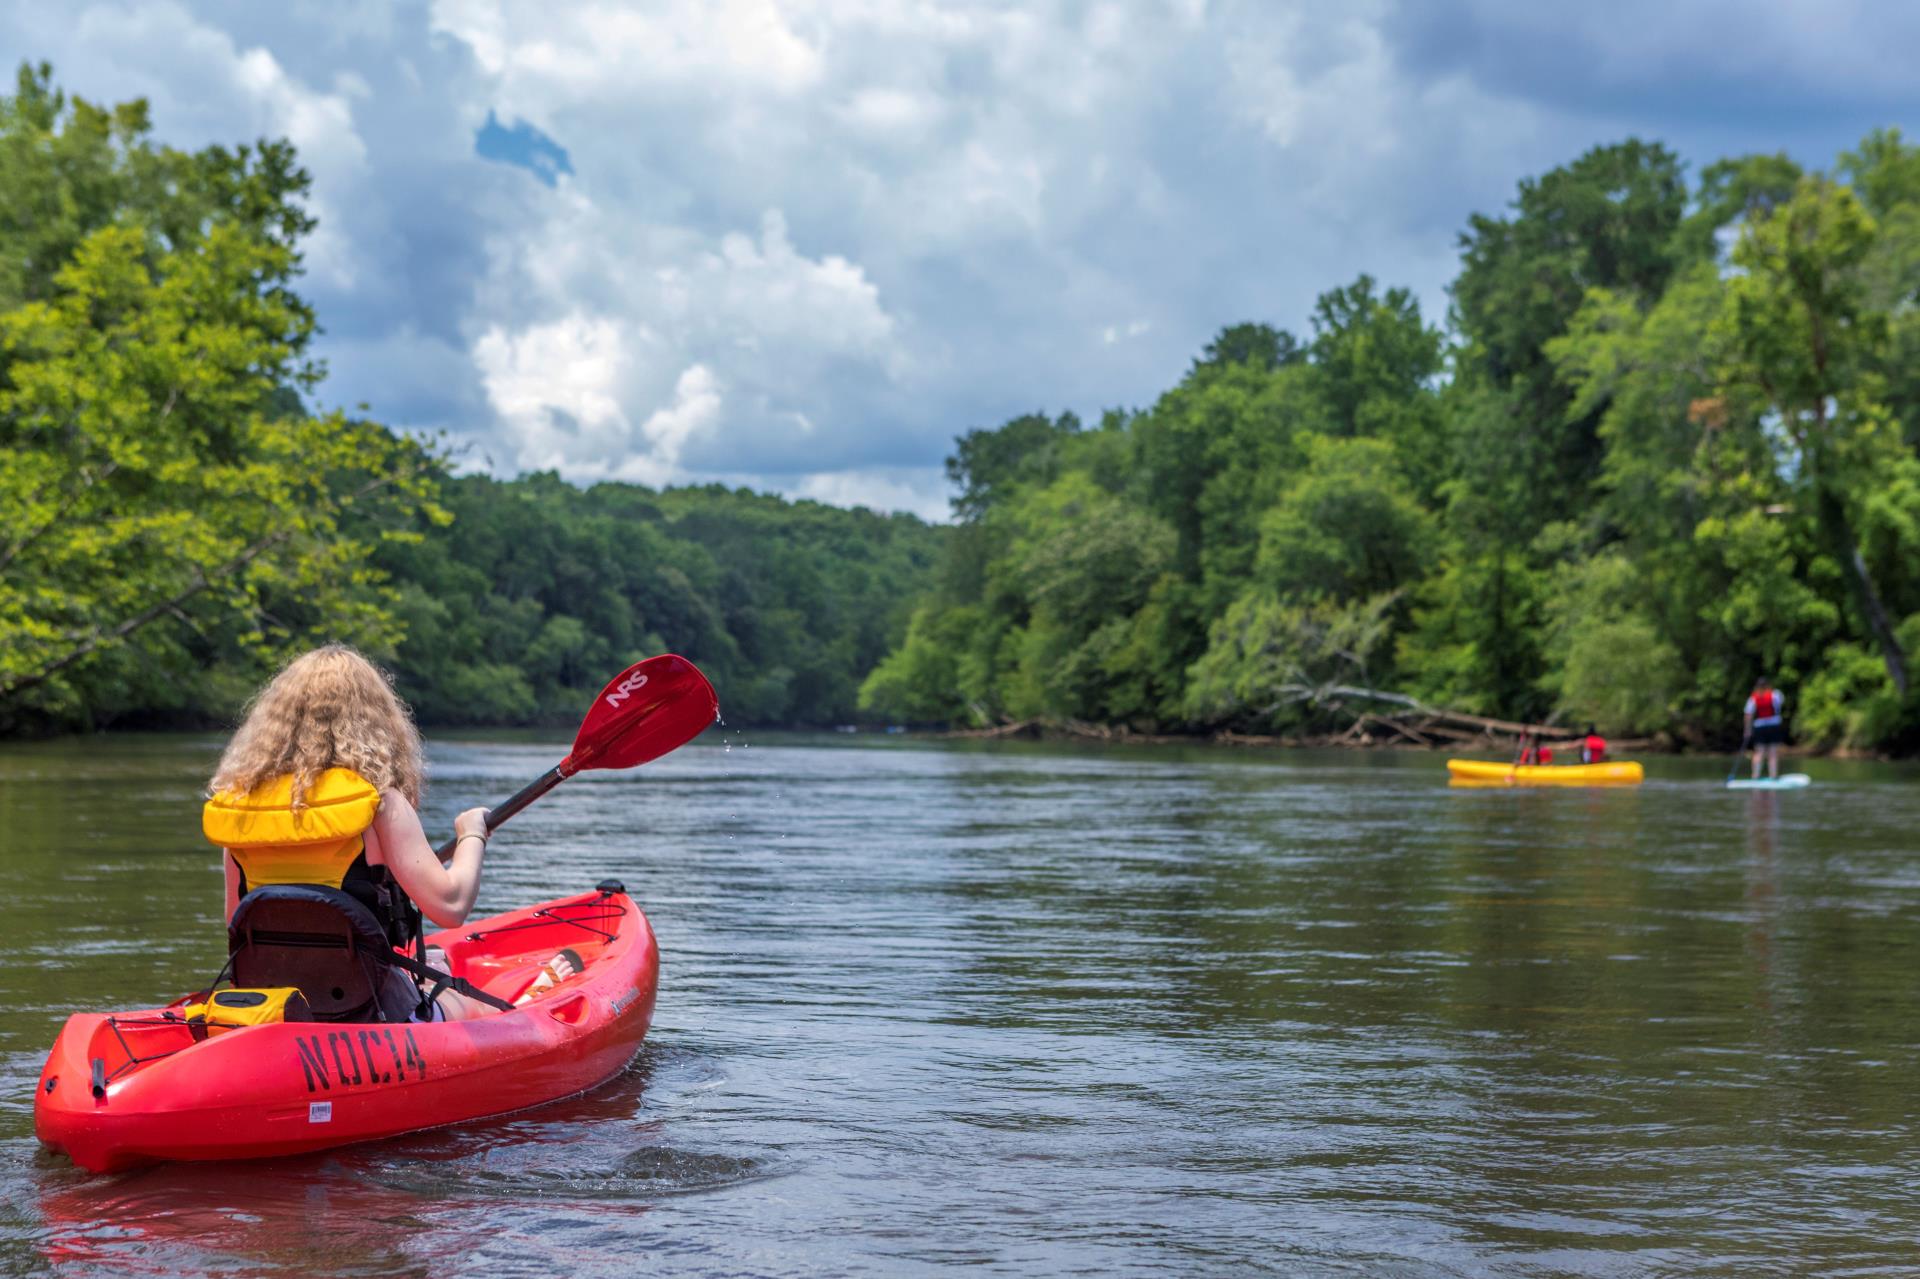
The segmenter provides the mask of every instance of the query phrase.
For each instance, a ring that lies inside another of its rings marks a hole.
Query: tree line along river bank
[[[1447,316],[1426,316],[1410,291],[1364,274],[1329,288],[1291,329],[1258,319],[1226,326],[1152,404],[1100,413],[1024,412],[995,427],[955,423],[950,525],[732,490],[468,475],[458,447],[329,408],[312,340],[322,319],[298,293],[310,182],[290,144],[271,139],[185,152],[154,138],[143,102],[96,105],[62,94],[49,68],[24,66],[0,109],[0,183],[42,200],[0,217],[0,732],[224,724],[275,663],[320,639],[351,641],[383,662],[428,725],[554,723],[602,670],[653,651],[680,650],[711,673],[732,723],[753,725],[1089,723],[1132,732],[1320,737],[1407,707],[1730,749],[1747,689],[1763,674],[1788,691],[1797,740],[1821,748],[1906,753],[1920,738],[1908,662],[1920,639],[1920,307],[1920,149],[1879,130],[1818,173],[1776,154],[1732,157],[1693,169],[1658,142],[1625,139],[1521,182],[1509,207],[1466,216]]]

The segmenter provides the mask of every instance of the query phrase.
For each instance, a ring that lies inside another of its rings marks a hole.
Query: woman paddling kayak
[[[406,812],[417,829],[418,745],[404,707],[369,663],[337,647],[308,655],[260,694],[230,752],[203,823],[231,860],[229,960],[209,987],[145,1011],[70,1014],[52,1046],[33,1097],[36,1137],[89,1171],[106,1172],[158,1160],[212,1160],[297,1154],[520,1110],[592,1089],[629,1065],[647,1030],[657,989],[659,954],[649,923],[618,879],[604,878],[590,891],[469,922],[481,849],[457,853],[458,839],[436,851],[440,880],[411,878],[395,835],[376,831],[383,806]],[[483,816],[489,832],[581,771],[629,770],[679,748],[717,720],[713,688],[691,663],[669,653],[630,665],[600,690],[563,760]],[[459,926],[423,938],[412,891]],[[257,750],[265,772],[249,791],[241,764]],[[381,787],[362,775],[409,759]],[[313,670],[331,670],[340,687],[326,697]],[[431,989],[392,981],[395,967]],[[434,885],[454,900],[431,901]]]
[[[257,694],[212,777],[202,823],[207,837],[224,849],[227,918],[236,938],[229,964],[254,971],[239,983],[298,987],[322,1019],[399,1022],[461,1020],[490,1014],[494,1009],[441,981],[424,990],[415,975],[372,947],[365,981],[340,983],[336,950],[275,944],[289,912],[315,917],[329,911],[357,916],[364,910],[392,946],[406,948],[418,940],[421,914],[445,928],[465,922],[476,900],[488,837],[487,808],[471,808],[455,817],[456,842],[450,864],[442,865],[428,840],[418,813],[424,774],[419,731],[385,675],[357,651],[342,645],[327,645],[295,658]],[[522,998],[531,998],[572,974],[579,963],[563,951]],[[279,928],[247,928],[249,915]]]

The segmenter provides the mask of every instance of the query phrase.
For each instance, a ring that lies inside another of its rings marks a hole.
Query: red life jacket
[[[1753,693],[1754,711],[1754,722],[1757,727],[1779,722],[1778,698],[1772,689]]]
[[[1583,743],[1583,750],[1584,762],[1591,763],[1601,762],[1605,758],[1606,746],[1605,740],[1596,734],[1586,736]]]

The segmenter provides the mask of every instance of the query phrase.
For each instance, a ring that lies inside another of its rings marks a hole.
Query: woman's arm
[[[224,918],[230,922],[237,908],[239,897],[240,874],[237,865],[229,852],[223,848],[222,853],[223,872],[225,887],[225,905]]]
[[[418,814],[405,797],[394,792],[382,792],[380,809],[368,834],[369,864],[384,864],[405,893],[431,921],[442,927],[455,927],[465,921],[477,897],[485,844],[485,808],[474,808],[460,814],[455,823],[458,840],[451,862],[442,865],[428,840]]]

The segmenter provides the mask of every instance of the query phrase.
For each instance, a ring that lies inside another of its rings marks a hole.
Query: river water
[[[211,738],[119,737],[0,747],[0,1272],[193,1275],[894,1275],[959,1269],[1008,1274],[1702,1275],[1912,1273],[1920,1269],[1919,787],[1903,768],[1815,763],[1816,786],[1793,794],[1723,793],[1713,761],[1652,760],[1648,785],[1612,791],[1449,791],[1439,756],[976,744],[726,733],[627,776],[581,776],[507,827],[488,854],[482,914],[622,878],[650,916],[664,953],[658,1011],[646,1048],[628,1073],[589,1096],[511,1117],[303,1159],[84,1176],[33,1142],[30,1104],[40,1063],[67,1010],[147,1007],[203,982],[220,962],[218,855],[198,841],[197,793],[219,743]],[[433,749],[429,827],[444,830],[457,807],[500,799],[564,753],[558,743],[441,740]]]

